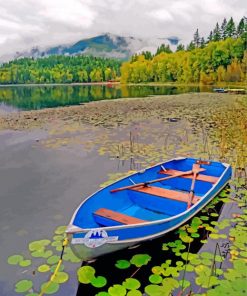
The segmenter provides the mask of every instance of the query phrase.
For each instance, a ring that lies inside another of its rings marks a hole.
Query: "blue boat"
[[[227,89],[221,88],[214,88],[213,91],[219,93],[226,93],[229,91]]]
[[[212,161],[203,161],[199,159],[189,158],[177,158],[156,165],[143,170],[121,179],[89,196],[82,202],[76,210],[68,226],[66,231],[72,250],[76,256],[85,261],[122,249],[127,248],[148,240],[152,240],[163,235],[168,232],[177,228],[191,218],[203,208],[208,203],[224,188],[231,178],[232,170],[230,164]]]

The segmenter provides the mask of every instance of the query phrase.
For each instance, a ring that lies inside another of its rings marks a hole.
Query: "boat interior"
[[[116,182],[95,193],[84,201],[79,208],[74,218],[73,224],[84,229],[91,228],[107,227],[121,225],[136,224],[168,218],[183,212],[198,202],[218,181],[226,167],[220,163],[216,162],[199,161],[189,158],[185,158],[171,161],[146,169]]]

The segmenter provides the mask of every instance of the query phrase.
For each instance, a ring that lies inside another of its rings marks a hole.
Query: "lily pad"
[[[29,243],[29,249],[31,252],[39,250],[44,248],[50,244],[51,242],[50,240],[44,239],[45,240],[32,241],[34,242]]]
[[[47,264],[52,265],[58,263],[58,262],[60,259],[60,257],[56,255],[54,255],[50,257],[47,259]]]
[[[99,277],[94,277],[91,282],[91,285],[97,288],[101,288],[105,286],[107,284],[107,280],[106,278],[102,276],[97,276]]]
[[[96,296],[109,296],[110,294],[106,292],[102,291],[104,292],[100,292],[95,295]]]
[[[121,269],[125,269],[129,268],[130,264],[131,265],[129,261],[125,260],[118,260],[115,265],[117,268]]]
[[[114,285],[108,289],[108,291],[109,295],[114,296],[125,296],[127,291],[126,291],[125,287],[124,287],[120,285],[116,284],[117,285]]]
[[[123,283],[122,285],[127,289],[132,290],[136,290],[141,286],[140,282],[136,279],[132,278],[127,278]]]
[[[30,280],[22,280],[18,282],[15,285],[15,291],[18,293],[23,293],[29,291],[33,286],[33,282]]]
[[[55,269],[56,271],[57,265],[58,264],[55,264],[51,266],[50,269],[51,272],[54,273]],[[58,270],[59,271],[63,271],[64,270],[64,266],[65,265],[61,264]]]
[[[56,228],[55,233],[55,234],[59,235],[64,234],[67,227],[65,226],[60,226]]]
[[[136,267],[140,267],[144,265],[147,265],[148,263],[151,259],[151,257],[147,254],[138,254],[136,255],[135,255],[131,258],[130,263],[136,266]]]
[[[161,283],[163,279],[160,275],[156,274],[152,274],[151,276],[150,274],[149,281],[153,284],[160,284]]]
[[[143,294],[138,290],[132,290],[128,291],[129,292],[125,295],[128,296],[142,296]]]
[[[47,258],[49,257],[54,253],[50,250],[46,250],[46,251],[43,249],[39,249],[39,250],[32,252],[31,255],[36,258]]]
[[[68,273],[64,272],[58,272],[55,276],[53,280],[53,282],[60,284],[66,282],[69,278],[69,277]]]
[[[45,272],[50,271],[50,266],[45,264],[42,264],[44,265],[40,265],[38,268],[38,271],[42,273]]]
[[[50,294],[48,295],[56,293],[59,289],[59,284],[54,282],[46,282],[42,284],[41,287],[41,291],[44,291],[45,294]]]
[[[23,261],[23,256],[21,255],[13,255],[7,258],[9,259],[7,260],[8,264],[12,265],[16,265],[20,263],[19,262]]]
[[[82,266],[84,267],[80,267],[77,271],[78,280],[79,282],[84,284],[88,284],[94,279],[95,275],[95,269],[93,267],[89,266]]]
[[[25,260],[23,260],[19,262],[19,265],[22,267],[26,267],[31,265],[31,260],[27,259]]]

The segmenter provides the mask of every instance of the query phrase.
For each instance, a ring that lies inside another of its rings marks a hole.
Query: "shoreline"
[[[150,82],[144,83],[146,82],[136,83],[122,83],[119,81],[112,82],[108,81],[104,81],[106,82],[89,82],[67,83],[33,83],[27,84],[29,83],[19,84],[0,84],[0,87],[4,88],[5,87],[30,87],[47,86],[45,87],[54,86],[100,86],[107,85],[128,86],[163,86],[184,87],[198,87],[202,88],[219,87],[223,87],[227,88],[232,87],[240,87],[246,89],[246,85],[242,82],[225,82],[214,84],[209,84],[211,85],[206,84],[194,83],[182,83],[170,82],[164,83],[154,82]]]

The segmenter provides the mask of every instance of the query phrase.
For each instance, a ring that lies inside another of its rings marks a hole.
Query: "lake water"
[[[77,105],[91,101],[115,99],[126,97],[144,97],[156,95],[169,95],[193,92],[212,92],[212,86],[151,86],[139,85],[141,86],[134,85],[130,86],[122,85],[113,85],[110,84],[106,85],[77,85],[27,86],[0,86],[0,110],[7,112],[11,112],[19,110],[31,110],[56,107],[60,106]]]

